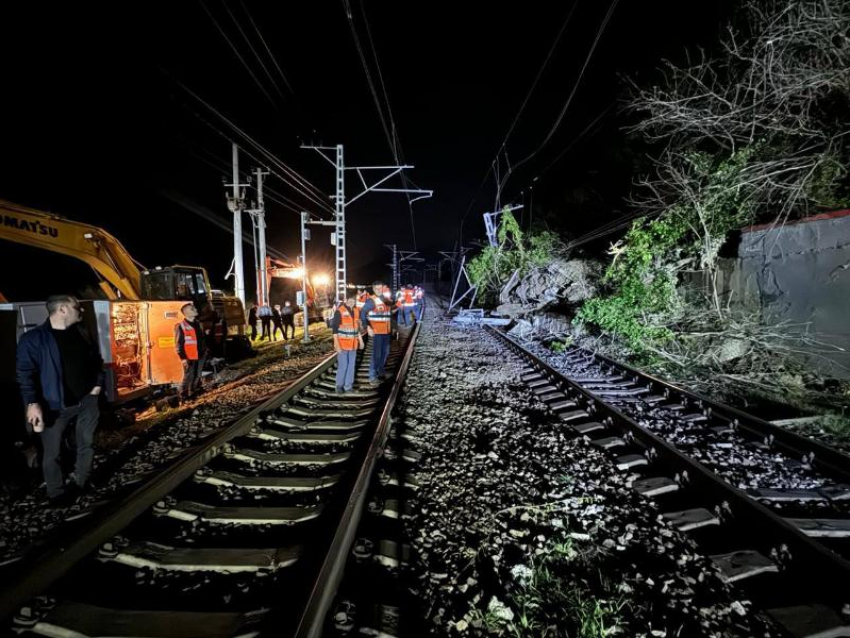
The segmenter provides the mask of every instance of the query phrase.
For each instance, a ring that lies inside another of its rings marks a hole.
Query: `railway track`
[[[335,356],[330,356],[295,383],[189,453],[120,502],[92,515],[72,538],[54,539],[37,555],[15,564],[3,573],[0,613],[17,635],[70,636],[194,636],[320,635],[363,507],[368,481],[387,436],[390,414],[406,372],[418,329],[413,329],[394,342],[387,365],[392,378],[376,389],[368,384],[369,349],[359,361],[354,392],[335,394]]]
[[[850,535],[850,513],[848,509],[850,458],[818,443],[792,434],[743,412],[706,399],[601,356],[575,348],[565,352],[558,369],[503,332],[487,328],[527,362],[522,379],[576,435],[588,437],[593,445],[607,452],[618,469],[631,474],[633,489],[656,502],[662,516],[669,524],[693,536],[718,569],[723,579],[737,586],[791,636],[811,638],[850,636],[850,563],[845,556]],[[766,459],[787,471],[767,472],[758,463]],[[744,490],[735,484],[750,473],[758,479],[744,482]],[[771,477],[779,477],[783,485],[770,486]],[[800,480],[805,486],[793,485],[791,479]],[[733,465],[736,458],[744,467]]]

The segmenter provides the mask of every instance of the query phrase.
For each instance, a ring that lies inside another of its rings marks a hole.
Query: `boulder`
[[[573,327],[569,318],[565,315],[551,312],[543,312],[532,317],[531,322],[532,328],[535,333],[542,336],[556,336],[571,335],[573,332]]]
[[[535,312],[551,305],[576,305],[596,294],[603,267],[597,262],[585,259],[557,259],[544,266],[535,268],[521,278],[515,272],[500,293],[501,308],[507,305],[506,311],[512,312],[515,317],[519,309],[515,307],[519,303],[523,312]]]
[[[522,339],[531,338],[534,332],[534,328],[531,322],[524,319],[522,319],[517,321],[513,328],[508,331],[508,335]]]

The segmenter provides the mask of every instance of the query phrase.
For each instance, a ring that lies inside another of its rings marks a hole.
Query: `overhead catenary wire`
[[[215,16],[211,13],[203,0],[197,0],[220,34],[228,44],[233,52],[254,81],[256,85],[274,107],[277,107],[277,105],[272,97],[260,81],[230,38],[221,26]]]
[[[185,144],[183,146],[188,153],[209,166],[225,174],[229,172],[230,168],[226,159],[219,156],[205,147],[196,144],[195,146],[208,156],[204,157]],[[288,211],[300,216],[305,207],[299,204],[293,200],[280,193],[267,182],[264,185],[264,191],[266,199],[277,203]],[[240,170],[240,179],[245,178],[246,180],[250,177],[250,173],[246,171]],[[309,212],[310,216],[315,219],[322,219],[322,217],[313,212]],[[222,131],[216,131],[231,143],[233,143]],[[250,153],[246,153],[250,157],[256,161],[256,157]],[[270,171],[272,175],[278,176],[276,172]]]
[[[166,189],[158,189],[159,193],[167,199],[193,213],[232,235],[233,233],[233,228],[230,221],[214,213],[205,207],[191,200],[181,193]],[[274,257],[288,261],[293,261],[286,254],[272,247],[267,247],[267,252]],[[242,236],[244,241],[251,241],[251,235],[244,230]]]
[[[345,11],[349,24],[352,37],[372,95],[381,123],[386,139],[395,158],[396,154],[389,127],[381,105],[379,96],[373,80],[359,36],[357,32],[352,9],[349,0],[342,0],[343,7]]]
[[[240,4],[245,14],[247,15],[250,22],[267,52],[285,85],[286,85],[290,92],[294,94],[294,92],[286,76],[282,70],[276,58],[270,49],[265,39],[244,2],[240,0]]]
[[[512,173],[518,168],[532,159],[548,144],[560,126],[574,98],[600,40],[620,0],[612,0],[606,13],[596,32],[594,39],[589,49],[579,73],[565,102],[555,121],[547,134],[535,150],[514,165],[509,167],[506,174],[497,187],[497,200]]]
[[[554,159],[543,169],[539,173],[535,180],[547,172],[577,143],[588,133],[606,116],[613,110],[616,102],[612,102],[605,107],[585,128],[580,131]],[[494,171],[493,165],[491,164],[481,181],[474,197],[470,202],[463,216],[459,236],[459,240],[462,244],[462,237],[463,223],[471,210],[476,200],[477,196],[490,173]]]
[[[497,153],[497,155],[505,149],[508,140],[526,107],[530,98],[549,63],[567,27],[578,4],[577,0],[573,4],[552,44],[544,61],[541,65],[536,76],[512,122],[506,133]]]
[[[611,234],[617,232],[630,226],[638,219],[645,218],[651,218],[660,215],[662,211],[652,212],[647,212],[640,211],[627,214],[608,223],[574,240],[567,242],[566,249],[573,249]]]
[[[200,145],[194,145],[208,156],[204,157],[184,143],[185,150],[199,160],[218,171],[227,174],[230,169],[227,159],[217,155],[212,151]],[[282,194],[266,182],[264,186],[265,197],[283,207],[287,210],[298,215],[304,210],[304,206]],[[244,153],[259,163],[264,164],[255,155],[243,149]],[[240,178],[248,179],[252,175],[247,171],[240,170]],[[231,139],[218,129],[213,129],[225,139],[232,143]],[[311,218],[322,219],[317,214],[310,212]],[[270,174],[280,178],[277,172],[270,170]]]
[[[294,189],[300,192],[304,197],[329,213],[333,213],[333,208],[329,202],[329,197],[323,193],[305,178],[289,167],[233,122],[184,83],[164,70],[162,71],[178,84],[190,95],[202,104],[266,159],[264,161],[270,162],[284,173],[289,179],[278,174],[277,176]]]
[[[490,174],[495,172],[497,189],[499,181],[498,172],[494,169],[499,156],[504,150],[508,140],[526,107],[531,96],[550,61],[570,21],[578,2],[576,1],[569,10],[555,38],[528,91],[504,137],[497,150],[495,157],[490,163],[461,219],[461,223],[459,231],[459,240],[462,245],[463,226],[469,213],[486,181]]]
[[[341,0],[347,16],[353,40],[359,56],[367,81],[391,153],[397,165],[404,165],[404,156],[387,89],[365,8],[361,0],[360,9],[366,29],[366,33],[384,100],[386,107],[386,115],[373,79],[354,20],[354,16],[350,0]],[[413,247],[417,250],[417,242],[414,215],[410,195],[406,194],[409,212]],[[408,177],[402,172],[400,176],[404,188],[408,188]]]
[[[543,169],[539,172],[538,176],[541,176],[547,172],[577,143],[600,122],[603,118],[609,114],[615,105],[613,101],[595,117],[579,134],[575,136],[559,154]]]
[[[277,82],[270,72],[264,61],[255,48],[251,40],[245,32],[240,22],[230,9],[226,0],[220,0],[229,16],[235,25],[240,34],[245,41],[266,75],[270,82],[282,101],[286,100]]]
[[[221,0],[225,10],[252,54],[253,58],[257,62],[282,103],[288,103],[291,108],[294,104],[294,109],[290,108],[290,113],[298,121],[301,128],[306,128],[302,112],[298,104],[298,98],[288,78],[284,72],[275,55],[244,1],[240,0],[240,5],[244,16],[240,17],[230,6],[229,0]],[[251,57],[242,54],[233,39],[227,37],[223,29],[208,9],[204,7],[213,22],[228,44],[249,72],[255,82],[261,89],[265,87],[250,67],[246,58]],[[289,99],[281,88],[277,79],[276,75],[280,78],[288,91]],[[251,25],[250,29],[243,25],[245,16]],[[272,73],[271,67],[278,73]],[[279,105],[272,103],[275,108]]]
[[[397,164],[405,165],[404,155],[397,126],[395,122],[389,97],[372,35],[369,21],[362,0],[360,0],[360,6],[372,54],[386,105],[392,131],[392,139],[390,146]],[[414,250],[418,250],[414,215],[410,195],[406,194],[410,220],[412,241]],[[400,175],[403,187],[408,189],[410,181],[403,171]]]

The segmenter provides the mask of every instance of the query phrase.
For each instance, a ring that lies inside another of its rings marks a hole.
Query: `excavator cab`
[[[170,267],[141,271],[140,284],[142,299],[150,301],[192,301],[199,312],[199,320],[214,345],[213,350],[214,356],[244,356],[244,351],[250,351],[250,343],[245,336],[245,312],[240,299],[226,296],[211,288],[206,270],[201,267],[175,265]],[[224,346],[227,340],[234,341],[229,350]]]
[[[141,295],[143,300],[181,300],[193,302],[200,312],[210,300],[210,288],[206,272],[203,268],[184,266],[165,267],[141,272]]]

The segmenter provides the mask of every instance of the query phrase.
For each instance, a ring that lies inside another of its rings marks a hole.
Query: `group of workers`
[[[57,294],[47,300],[48,318],[44,323],[23,334],[18,342],[16,375],[26,409],[27,425],[40,437],[43,450],[42,467],[50,504],[62,507],[69,505],[88,489],[94,454],[93,444],[100,413],[98,397],[104,385],[103,361],[97,345],[82,326],[83,307],[74,296]],[[338,305],[330,322],[338,364],[336,387],[339,393],[353,390],[357,351],[365,348],[364,334],[373,342],[373,348],[369,371],[370,384],[377,385],[387,378],[385,367],[395,322],[406,324],[421,320],[424,307],[424,294],[420,287],[407,287],[400,291],[394,303],[389,288],[381,282],[374,282],[371,295],[362,290],[348,295],[344,303]],[[181,399],[188,399],[201,390],[201,372],[211,351],[208,334],[199,320],[199,311],[192,302],[181,306],[182,319],[174,325],[174,345],[183,368],[183,378],[180,387]],[[66,484],[60,457],[66,430],[75,421],[76,462],[73,482]],[[282,320],[282,326],[287,327],[291,322]],[[281,318],[287,315],[279,309]]]
[[[408,286],[398,291],[394,302],[390,288],[377,280],[373,285],[371,294],[364,289],[347,293],[345,301],[338,305],[330,322],[338,364],[335,389],[339,393],[352,392],[354,384],[357,351],[365,349],[364,332],[373,343],[369,371],[369,383],[375,387],[387,378],[385,367],[389,352],[394,323],[406,324],[421,321],[424,310],[425,298],[424,291],[418,286]]]
[[[252,304],[248,314],[248,323],[251,329],[251,340],[255,342],[258,338],[257,321],[260,321],[262,330],[259,340],[276,341],[278,332],[282,333],[284,342],[290,338],[289,334],[290,330],[292,339],[295,335],[295,308],[288,299],[283,305],[277,304],[273,306]]]

